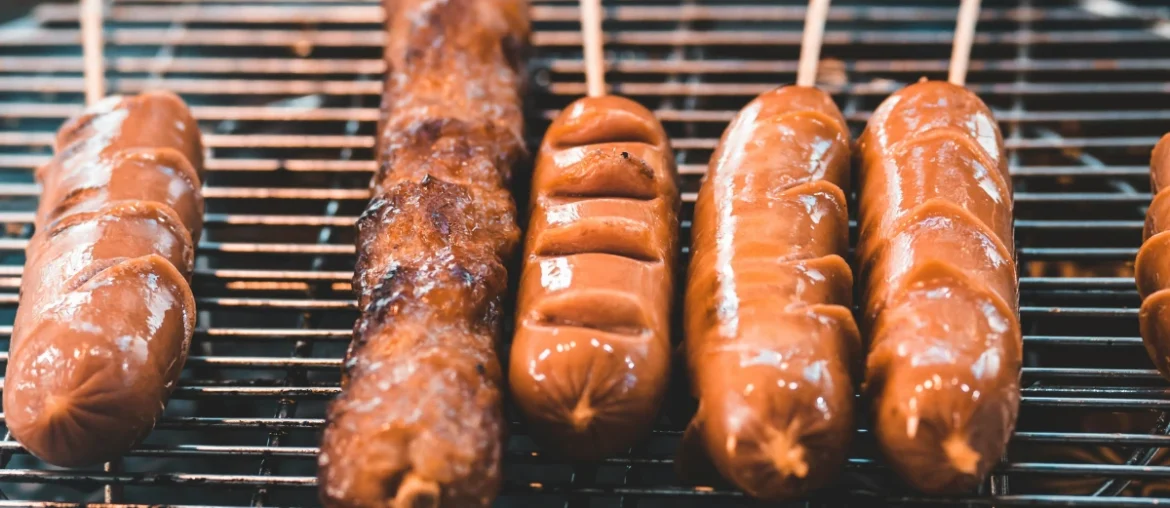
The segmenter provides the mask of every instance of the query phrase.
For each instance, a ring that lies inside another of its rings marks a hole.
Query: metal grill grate
[[[200,324],[184,380],[155,434],[121,462],[85,471],[56,470],[34,460],[13,441],[0,442],[0,488],[13,506],[55,501],[243,506],[313,504],[315,446],[326,401],[337,392],[338,368],[356,314],[348,285],[353,255],[351,224],[366,202],[380,83],[381,12],[376,2],[312,0],[118,0],[111,11],[107,29],[111,90],[122,93],[162,86],[183,94],[194,107],[210,146],[207,225],[196,272]],[[1156,375],[1139,343],[1130,261],[1136,253],[1148,191],[1147,153],[1170,119],[1170,8],[1156,0],[986,0],[972,60],[971,86],[997,111],[1006,137],[1016,186],[1017,228],[1027,360],[1022,419],[1008,455],[981,493],[953,503],[1005,506],[1046,505],[1145,506],[1170,493],[1170,465],[1161,465],[1163,447],[1170,447],[1170,388]],[[609,4],[606,24],[612,85],[657,111],[673,138],[685,180],[686,220],[712,147],[729,119],[753,95],[794,78],[804,1],[645,0]],[[11,323],[36,196],[31,170],[48,159],[52,133],[66,117],[80,111],[83,83],[75,5],[45,4],[0,28],[0,286],[0,322]],[[944,76],[955,12],[951,2],[838,0],[829,17],[822,75],[857,130],[883,96],[922,75]],[[685,391],[677,388],[651,441],[627,454],[590,467],[559,463],[536,450],[518,422],[506,457],[508,480],[499,506],[725,506],[747,502],[724,486],[694,488],[678,485],[671,472],[674,447],[692,408]],[[584,91],[575,6],[567,0],[537,1],[531,135],[538,138],[553,113]],[[947,504],[904,491],[890,477],[863,430],[841,485],[806,505]],[[3,326],[3,349],[12,328]]]

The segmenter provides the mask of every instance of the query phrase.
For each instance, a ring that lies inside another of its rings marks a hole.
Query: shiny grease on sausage
[[[63,466],[82,466],[116,459],[147,435],[162,411],[183,367],[195,323],[195,304],[189,285],[202,219],[201,175],[203,152],[198,126],[179,97],[165,92],[150,92],[134,97],[109,97],[62,127],[57,136],[55,157],[35,173],[43,191],[36,218],[36,233],[29,243],[4,390],[5,421],[18,441],[32,453],[50,463]]]
[[[684,446],[701,448],[724,477],[754,497],[773,500],[794,498],[830,481],[841,469],[852,437],[854,385],[850,374],[858,365],[861,338],[851,312],[853,273],[844,258],[849,248],[846,197],[850,182],[851,142],[846,122],[828,94],[813,88],[790,86],[764,93],[742,109],[724,133],[699,193],[694,219],[693,252],[686,295],[686,354],[699,409],[685,435]]]
[[[1012,221],[1012,192],[1000,132],[988,108],[970,91],[948,83],[922,81],[893,94],[875,112],[858,144],[861,159],[858,260],[865,284],[862,310],[870,341],[865,388],[874,401],[875,436],[888,461],[906,482],[927,493],[956,493],[974,489],[1000,457],[1013,430],[1018,412],[1022,341],[1017,310],[1018,302]]]
[[[353,281],[361,311],[345,366],[345,381],[341,395],[329,406],[318,465],[321,500],[328,507],[489,507],[499,489],[505,427],[500,388],[502,374],[496,354],[508,277],[506,267],[519,241],[514,204],[507,188],[513,165],[525,156],[522,113],[523,55],[529,31],[528,6],[523,0],[385,0],[387,74],[378,144],[379,168],[371,182],[373,197],[357,223],[357,264]]]
[[[670,316],[680,200],[676,182],[677,173],[666,133],[650,111],[627,99],[611,96],[580,99],[566,108],[548,130],[536,162],[524,266],[519,289],[517,322],[509,376],[513,396],[542,446],[574,459],[597,459],[622,451],[644,436],[654,422],[668,383],[670,348]]]
[[[1151,187],[1154,197],[1148,209],[1143,234],[1143,243],[1138,253],[1134,266],[1136,282],[1142,302],[1139,318],[1141,335],[1148,354],[1161,374],[1170,380],[1170,254],[1170,189],[1170,134],[1166,134],[1156,145],[1151,155],[1150,169]]]

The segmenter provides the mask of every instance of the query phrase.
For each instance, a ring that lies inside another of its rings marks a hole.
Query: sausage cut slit
[[[654,215],[657,207],[654,202],[616,198],[566,199],[549,199],[542,215],[533,219],[541,230],[540,234],[534,235],[529,241],[533,243],[531,250],[534,255],[546,257],[565,256],[580,253],[607,253],[650,263],[663,262],[666,256],[663,250],[667,232],[655,224]]]
[[[657,197],[655,172],[646,162],[630,155],[629,151],[619,151],[620,147],[611,150],[603,149],[589,150],[579,160],[548,175],[550,189],[546,196],[552,198],[621,198],[643,200],[651,200]]]
[[[618,109],[602,112],[603,118],[589,117],[596,114],[596,109],[578,102],[563,111],[560,117],[562,127],[546,142],[549,146],[558,150],[576,147],[617,143],[640,143],[653,146],[664,144],[665,136],[660,126],[652,116],[647,117],[638,112],[623,111]]]

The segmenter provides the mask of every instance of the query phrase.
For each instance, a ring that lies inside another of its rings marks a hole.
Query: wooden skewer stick
[[[103,11],[102,0],[81,0],[81,13],[80,20],[82,36],[83,62],[85,97],[87,105],[91,105],[101,100],[106,94],[104,71],[105,67],[104,56]]]
[[[830,3],[830,0],[810,0],[804,26],[796,84],[803,87],[811,87],[815,86],[825,24]]]
[[[600,0],[580,0],[581,18],[581,24],[583,35],[583,46],[586,69],[587,95],[591,97],[597,97],[606,95],[605,70],[605,65],[603,53],[602,31],[601,27],[602,19]]]
[[[948,76],[948,81],[953,84],[963,86],[966,80],[974,34],[980,6],[980,0],[962,0],[958,17]]]

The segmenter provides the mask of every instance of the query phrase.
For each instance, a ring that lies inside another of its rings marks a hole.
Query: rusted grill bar
[[[110,84],[119,93],[164,86],[184,94],[193,105],[210,145],[207,226],[194,279],[201,316],[186,374],[155,434],[119,464],[79,471],[48,469],[10,441],[0,442],[0,457],[12,457],[0,474],[1,506],[70,506],[82,502],[227,506],[303,505],[313,498],[314,457],[325,402],[337,393],[338,368],[356,314],[350,290],[353,221],[366,201],[380,85],[381,12],[374,0],[116,0],[107,26]],[[1170,124],[1168,9],[1149,2],[1111,0],[1107,17],[1091,2],[1072,0],[985,0],[971,67],[971,86],[996,110],[1006,135],[1015,187],[1025,346],[1023,417],[1006,459],[983,491],[958,500],[920,498],[898,486],[874,451],[863,420],[857,450],[839,487],[799,506],[914,505],[1032,506],[1036,505],[1149,506],[1155,493],[1170,491],[1170,462],[1159,458],[1169,443],[1170,389],[1151,367],[1137,335],[1137,297],[1128,263],[1136,254],[1148,192],[1148,151]],[[712,150],[727,121],[752,95],[793,79],[805,1],[634,0],[606,3],[610,83],[654,109],[673,137],[684,179],[684,237],[689,236],[690,206]],[[68,2],[39,5],[22,19],[0,27],[0,314],[0,348],[7,344],[37,192],[31,171],[48,159],[53,130],[80,109],[82,85],[76,8]],[[672,474],[674,449],[693,408],[686,392],[676,389],[649,443],[591,469],[562,463],[532,447],[523,422],[515,422],[507,457],[507,484],[499,506],[737,506],[745,500],[731,488],[680,486]],[[838,62],[842,80],[828,84],[857,130],[884,96],[922,75],[940,77],[945,72],[955,8],[941,2],[840,0],[830,13],[824,56]],[[557,110],[584,91],[574,1],[534,0],[533,105],[530,138],[536,140]]]

